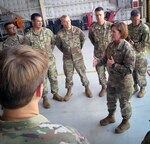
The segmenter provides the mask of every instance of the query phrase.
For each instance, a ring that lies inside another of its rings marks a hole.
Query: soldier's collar
[[[74,31],[74,27],[72,26],[71,25],[71,29],[68,30],[64,28],[64,31],[67,32],[73,32]]]
[[[43,30],[43,28],[41,28],[41,31],[37,32],[33,30],[33,29],[32,27],[32,32],[33,34],[38,36],[39,35],[40,35]]]
[[[103,27],[104,27],[105,30],[107,28],[106,21],[104,21],[104,22],[101,26],[97,21],[98,26]]]
[[[140,23],[138,25],[134,26],[132,22],[132,25],[134,27],[138,27],[142,25],[142,21],[140,21]]]
[[[44,115],[39,114],[37,115],[36,115],[30,118],[22,120],[7,121],[4,121],[0,119],[0,127],[6,129],[4,128],[9,129],[13,129],[11,128],[20,129],[31,128],[39,125],[40,123],[45,122],[49,122],[48,119],[43,116]]]
[[[123,45],[124,45],[125,40],[123,39],[121,39],[117,47],[117,50],[121,50]],[[114,44],[115,46],[115,43]]]

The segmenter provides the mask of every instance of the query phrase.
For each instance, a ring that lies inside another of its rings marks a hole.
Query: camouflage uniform
[[[74,68],[75,68],[81,79],[82,85],[85,86],[89,85],[89,82],[86,75],[86,69],[85,67],[83,58],[81,50],[84,42],[85,41],[85,37],[82,31],[78,28],[74,26],[72,26],[71,30],[67,30],[63,29],[58,32],[56,39],[56,44],[59,49],[63,54],[63,60],[64,64],[63,65],[64,71],[66,78],[66,88],[68,88],[72,87],[73,83],[72,77],[73,79]]]
[[[65,127],[61,125],[57,124],[54,124],[48,121],[45,117],[41,115],[38,115],[31,118],[25,120],[17,121],[1,121],[0,119],[0,143],[3,144],[9,144],[7,143],[16,144],[62,144],[89,144],[89,143],[86,138],[85,138],[77,131],[76,130],[69,127]]]
[[[114,113],[116,109],[117,98],[119,99],[121,110],[121,112],[123,119],[129,119],[131,116],[131,106],[129,102],[129,100],[132,94],[133,90],[133,80],[132,73],[134,68],[135,62],[135,55],[134,51],[131,46],[126,40],[122,40],[119,44],[119,45],[113,42],[109,44],[107,50],[106,48],[106,53],[104,58],[100,60],[101,61],[97,64],[101,66],[101,65],[106,64],[107,60],[111,58],[111,55],[114,59],[115,63],[112,67],[108,67],[108,72],[109,74],[107,88],[107,104],[109,113]]]
[[[48,29],[43,27],[41,31],[42,32],[36,33],[38,32],[34,32],[32,28],[31,29],[25,36],[25,40],[27,44],[31,46],[35,49],[41,49],[43,50],[48,54],[49,58],[49,64],[48,73],[48,77],[50,81],[51,89],[51,93],[54,94],[58,93],[58,89],[57,72],[56,67],[55,58],[53,54],[54,45],[55,43],[55,39],[53,33]],[[47,96],[48,90],[47,81],[47,77],[46,75],[44,87],[43,96]]]
[[[105,51],[108,45],[111,41],[111,23],[106,21],[105,22],[102,26],[100,25],[96,22],[94,22],[91,26],[89,30],[89,38],[92,43],[94,46],[94,56],[98,58],[103,58],[104,54]],[[105,67],[104,65],[102,66],[96,66],[96,70],[99,78],[99,83],[102,85],[106,85],[106,80]]]
[[[133,74],[134,79],[134,83],[139,85],[141,87],[145,87],[147,84],[146,77],[147,63],[148,65],[145,52],[145,48],[148,46],[149,34],[149,28],[146,24],[142,24],[142,22],[139,22],[141,23],[137,26],[133,26],[133,24],[128,25],[129,34],[128,38],[132,40],[134,43],[133,47],[134,47],[135,52],[136,56],[135,68]]]
[[[10,48],[18,46],[19,44],[23,44],[24,42],[24,36],[17,34],[13,36],[8,36],[8,38],[3,42],[2,47],[3,48]]]

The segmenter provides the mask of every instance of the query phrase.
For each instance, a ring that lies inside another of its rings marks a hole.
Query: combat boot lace
[[[137,93],[136,92],[140,91],[139,90],[138,85],[136,84],[134,84],[134,90],[133,95]]]
[[[63,101],[63,96],[62,98],[59,94],[58,96],[58,93],[57,93],[53,95],[53,99],[59,101]]]
[[[88,85],[87,87],[86,85],[85,89],[85,93],[87,97],[92,98],[93,96],[93,95]]]
[[[106,96],[106,86],[104,85],[102,85],[102,88],[99,94],[99,98],[100,97]]]
[[[130,124],[128,120],[129,119],[123,119],[119,126],[115,129],[115,133],[120,134],[118,133],[123,133],[125,131],[130,128]]]
[[[66,101],[67,101],[71,98],[72,94],[72,92],[71,88],[68,88],[67,92],[63,100]]]
[[[100,119],[100,124],[101,126],[105,126],[112,123],[115,123],[115,118],[114,114],[109,114],[107,117],[101,120]]]
[[[140,98],[144,97],[145,93],[145,87],[141,87],[139,92],[137,96],[139,98]]]
[[[47,109],[50,108],[50,102],[49,104],[47,96],[43,96],[43,107]]]

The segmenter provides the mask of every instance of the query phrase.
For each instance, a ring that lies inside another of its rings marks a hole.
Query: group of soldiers
[[[49,108],[50,106],[47,95],[48,95],[47,80],[49,79],[50,82],[51,92],[53,95],[53,99],[60,101],[67,101],[71,98],[72,94],[73,78],[74,68],[79,75],[81,79],[82,84],[85,88],[85,93],[87,97],[91,98],[93,95],[90,89],[89,85],[89,81],[86,75],[86,70],[85,65],[83,60],[82,49],[85,40],[85,36],[81,29],[71,25],[71,21],[69,16],[65,15],[61,16],[60,20],[63,27],[55,36],[49,28],[42,27],[43,24],[41,15],[37,13],[33,13],[31,17],[32,24],[32,28],[23,36],[17,34],[17,30],[15,25],[11,22],[5,24],[5,28],[9,36],[3,43],[3,49],[8,48],[12,48],[17,46],[21,44],[25,44],[30,46],[34,49],[42,49],[48,55],[49,59],[49,64],[47,74],[45,78],[44,90],[43,95],[43,104],[44,108]],[[121,44],[130,45],[134,51],[132,56],[131,54],[130,57],[132,59],[128,59],[129,53],[124,55],[127,60],[129,68],[129,73],[133,74],[132,78],[134,82],[131,86],[130,93],[134,94],[138,92],[137,97],[142,98],[145,94],[145,89],[147,84],[146,79],[147,62],[146,57],[145,50],[148,45],[150,36],[149,27],[141,21],[140,16],[141,16],[139,10],[135,9],[131,13],[131,19],[132,23],[128,25],[128,36],[121,38],[126,40]],[[98,61],[95,66],[98,76],[101,87],[99,94],[100,97],[105,96],[108,92],[111,96],[114,90],[107,89],[106,71],[110,69],[108,69],[106,64],[100,64],[102,60],[106,54],[106,50],[108,46],[112,41],[111,34],[112,36],[112,28],[118,26],[105,20],[104,15],[104,9],[101,7],[97,7],[95,10],[96,22],[94,22],[89,29],[89,38],[91,42],[94,46],[94,61],[97,60]],[[53,50],[55,45],[57,46],[59,50],[63,53],[63,63],[64,73],[66,77],[66,84],[67,92],[65,96],[63,97],[58,94],[59,88],[58,90],[57,72],[55,58],[53,54]],[[109,102],[115,100],[107,98],[109,115],[99,123],[102,125],[106,125],[115,122],[114,117],[114,111],[110,113],[111,106],[114,107]],[[111,62],[111,67],[117,69],[111,72],[117,71],[122,76],[126,75],[125,70],[122,66],[117,66],[119,65],[114,59],[112,64]],[[120,133],[124,131],[130,127],[128,121],[124,121],[116,132]],[[130,103],[125,103],[121,108],[123,117],[129,114],[131,117],[131,109],[129,105],[125,115],[123,109]],[[130,81],[130,80],[123,84],[127,87]],[[121,85],[116,88],[118,92],[121,88]],[[116,82],[120,81],[119,77],[118,75]],[[125,24],[120,23],[125,28]],[[122,61],[122,65],[124,65],[125,61]],[[112,82],[108,80],[110,86]],[[127,93],[121,93],[121,95],[125,95]],[[127,98],[127,102],[128,102],[129,98]],[[132,94],[127,94],[128,96]],[[121,30],[118,31],[121,33]],[[118,48],[119,51],[119,45]],[[129,62],[132,61],[132,63]]]

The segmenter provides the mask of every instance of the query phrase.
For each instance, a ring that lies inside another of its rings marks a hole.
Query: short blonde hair
[[[62,15],[60,18],[61,21],[66,18],[70,16],[66,15]]]
[[[35,91],[39,85],[43,83],[45,75],[47,71],[48,65],[48,58],[42,50],[35,50],[31,48],[33,47],[22,45],[21,45],[14,49],[9,48],[5,49],[0,52],[0,102],[4,108],[14,109],[22,107],[28,104],[31,100],[33,96]]]

